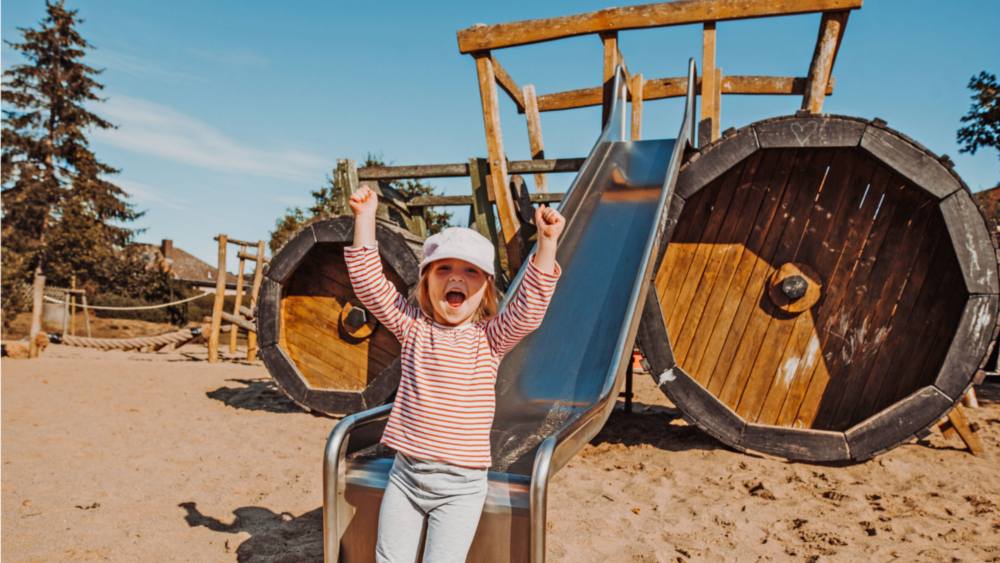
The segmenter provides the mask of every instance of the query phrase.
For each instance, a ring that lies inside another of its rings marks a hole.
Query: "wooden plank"
[[[717,189],[713,189],[711,200],[703,200],[702,207],[696,215],[698,223],[691,226],[689,240],[685,241],[675,263],[669,266],[669,277],[664,282],[661,292],[664,298],[661,302],[668,333],[676,335],[680,327],[674,311],[686,308],[685,292],[694,291],[687,284],[689,274],[693,268],[698,272],[703,265],[703,261],[699,262],[698,251],[704,245],[713,243],[725,213],[717,214],[712,211],[717,208],[724,210],[728,208],[743,170],[745,163],[741,164],[725,173]],[[700,258],[704,259],[704,250]]]
[[[658,378],[659,387],[675,405],[679,407],[696,426],[722,442],[738,448],[746,423],[727,406],[709,393],[680,367],[676,366],[661,373]]]
[[[521,89],[500,64],[497,60],[494,55],[490,54],[491,61],[496,79],[497,85],[509,95],[517,107],[519,113],[525,112],[525,103],[524,94]]]
[[[801,95],[805,92],[807,77],[751,76],[733,76],[727,75],[722,77],[720,94],[739,95]],[[537,97],[539,112],[566,110],[601,105],[603,99],[601,86],[541,95]],[[687,84],[687,77],[672,77],[670,78],[647,79],[643,81],[643,100],[654,100],[681,97],[686,96]],[[835,80],[832,76],[827,88],[827,95],[833,95]],[[696,79],[696,94],[701,95],[701,85],[702,77]]]
[[[354,225],[354,220],[353,216],[340,216],[315,222],[311,224],[315,238],[318,243],[342,243],[349,245],[353,245]]]
[[[702,152],[697,160],[693,160],[682,169],[677,182],[676,193],[685,200],[709,183],[758,150],[759,148],[752,128],[745,128],[723,143],[713,146]]]
[[[534,85],[529,84],[524,87],[525,110],[532,160],[544,160],[544,146],[536,94]],[[548,193],[547,181],[545,173],[537,173],[535,177],[536,192],[540,194],[544,194]]]
[[[845,227],[845,218],[857,209],[864,190],[850,189],[856,184],[867,185],[876,164],[867,158],[860,162],[855,151],[837,148],[822,181],[819,193],[809,213],[806,225],[798,240],[782,237],[789,245],[780,245],[772,264],[776,269],[787,262],[810,264],[820,277],[820,283],[825,283],[832,277],[840,258],[847,233],[837,227]],[[763,332],[756,357],[742,367],[748,374],[736,411],[749,422],[757,422],[781,366],[780,362],[799,318],[782,312],[768,295],[762,299],[762,311],[770,310],[771,318],[767,320],[767,328]],[[783,254],[782,249],[794,247],[790,254]],[[785,386],[784,380],[778,377],[781,388]],[[799,315],[812,315],[811,311]]]
[[[759,350],[775,308],[768,298],[763,298],[758,293],[749,305],[752,309],[746,322],[746,327],[738,341],[733,333],[727,339],[727,350],[719,360],[712,375],[712,379],[725,378],[718,395],[721,401],[735,409],[738,405],[749,377],[751,368]],[[812,158],[802,178],[795,207],[786,223],[773,257],[761,271],[762,279],[766,280],[779,265],[792,260],[807,226],[811,210],[821,189],[827,168],[833,157],[833,151],[821,149]],[[764,290],[764,283],[760,282],[760,291]]]
[[[824,462],[851,459],[845,435],[841,432],[833,432],[785,428],[751,423],[747,423],[740,444],[747,449],[794,460]]]
[[[821,113],[827,84],[832,70],[836,52],[839,47],[839,42],[843,35],[843,29],[846,25],[848,11],[842,12],[824,12],[821,19],[819,35],[813,57],[810,66],[807,91],[803,98],[802,109],[807,110],[815,114]]]
[[[239,257],[236,292],[234,303],[234,308],[232,316],[241,321],[240,314],[240,310],[243,294],[245,260]],[[235,323],[230,332],[229,354],[235,354],[237,347],[237,340],[238,332],[237,323],[232,320],[229,321]],[[246,246],[241,246],[240,253],[246,254]],[[256,332],[255,327],[249,332]]]
[[[289,276],[315,244],[316,240],[311,226],[306,226],[286,241],[276,254],[272,258],[272,262],[266,274],[268,278],[279,283],[284,283]]]
[[[913,236],[909,226],[922,202],[927,200],[914,189],[906,187],[901,180],[892,178],[882,207],[845,294],[840,310],[820,320],[818,333],[824,336],[823,349],[829,351],[822,362],[817,365],[802,399],[794,425],[819,429],[827,428],[815,422],[820,409],[830,410],[832,402],[839,401],[845,380],[834,379],[841,376],[848,377],[841,366],[854,358],[854,352],[864,344],[867,328],[856,322],[855,317],[868,314],[867,307],[874,307],[888,280],[894,260],[908,250],[904,245],[908,233]],[[900,267],[908,271],[912,260]]]
[[[256,262],[250,298],[250,310],[247,318],[255,318],[258,303],[260,295],[260,289],[263,277],[263,264],[270,261],[264,254],[265,241],[259,240],[256,254],[254,258]],[[256,329],[253,333],[248,333],[248,350],[247,361],[254,362],[256,359],[258,343]]]
[[[355,379],[349,376],[345,377],[341,380],[333,379],[334,375],[346,375],[343,370],[337,369],[313,354],[317,347],[311,345],[312,343],[300,337],[293,331],[289,331],[289,340],[285,348],[290,358],[294,361],[299,372],[310,388],[331,389],[341,391],[360,391],[364,385],[359,385]],[[310,345],[310,348],[304,348],[303,343]]]
[[[471,177],[472,185],[472,194],[471,198],[473,218],[478,231],[492,242],[497,250],[494,256],[495,269],[498,273],[502,271],[502,263],[506,261],[506,247],[500,243],[500,238],[497,232],[493,206],[489,200],[486,182],[488,175],[488,164],[485,159],[470,159],[469,166],[472,173]]]
[[[320,389],[309,389],[304,401],[312,410],[331,415],[348,415],[363,411],[367,408],[363,393],[342,391],[336,391]]]
[[[231,238],[227,236],[225,241],[229,244],[232,244],[238,246],[256,246],[256,243],[249,242]],[[213,238],[213,241],[219,241],[222,235]]]
[[[680,216],[685,206],[685,201],[675,194],[672,194],[671,200],[666,203],[667,211],[663,216],[660,233],[653,255],[654,257],[653,266],[650,271],[655,272],[659,272],[667,250],[677,228]],[[654,273],[654,282],[657,277]]]
[[[956,191],[941,201],[940,208],[950,235],[952,245],[965,281],[967,291],[971,294],[997,294],[1000,290],[998,283],[997,262],[990,237],[990,233],[977,205],[967,191],[963,189]]]
[[[217,279],[215,298],[213,303],[212,318],[208,347],[208,355],[209,363],[218,363],[218,358],[219,333],[221,326],[221,315],[224,305],[225,288],[227,276],[226,275],[226,263],[227,235],[221,234],[217,237],[218,243],[218,266],[216,275]]]
[[[600,35],[603,45],[603,68],[602,91],[602,107],[601,128],[603,129],[610,117],[611,107],[615,98],[614,85],[615,74],[618,61],[617,31],[612,31]]]
[[[256,325],[252,322],[245,319],[240,316],[222,311],[220,314],[222,319],[232,324],[232,327],[241,328],[251,334],[256,333]]]
[[[480,52],[475,55],[479,82],[492,179],[494,186],[508,186],[506,159],[501,132],[495,78],[490,54]],[[520,224],[517,220],[513,201],[509,190],[499,189],[496,195],[496,203],[504,242],[508,257],[508,274],[512,280],[522,265],[524,245],[520,230]]]
[[[864,122],[852,120],[822,117],[784,119],[755,124],[754,128],[761,148],[808,147],[854,147],[859,145],[862,136],[867,126]]]
[[[631,119],[631,141],[639,141],[642,137],[642,113],[643,91],[643,82],[642,73],[633,75],[631,89],[632,94]]]
[[[715,92],[717,88],[716,82],[717,76],[715,63],[716,53],[716,22],[703,23],[703,41],[701,111],[702,119],[714,120],[716,113],[716,99]],[[712,141],[719,138],[719,130],[717,121],[709,121],[710,130],[708,140]]]
[[[905,261],[909,257],[901,255],[893,269],[894,278],[890,276],[873,310],[861,318],[862,326],[867,328],[867,334],[854,351],[853,359],[848,363],[849,371],[840,403],[829,427],[843,429],[864,419],[854,416],[860,410],[868,414],[884,382],[882,375],[873,369],[879,355],[896,341],[889,339],[895,329],[901,332],[914,308],[932,266],[932,260],[938,246],[938,237],[931,234],[922,237],[906,278],[901,272],[907,268]],[[931,233],[937,232],[932,221],[921,229]]]
[[[697,286],[695,293],[687,300],[689,304],[683,324],[675,334],[675,354],[680,365],[690,365],[687,359],[702,320],[707,315],[707,321],[714,321],[714,312],[705,311],[716,286],[727,286],[735,269],[731,265],[738,261],[751,230],[764,195],[761,184],[769,180],[780,156],[776,151],[759,151],[749,158],[738,183],[736,196],[727,210],[716,209],[715,213],[725,214],[718,236],[709,245],[699,245],[705,254],[707,262],[700,279],[696,281],[689,277],[686,283]],[[756,178],[765,178],[762,182]]]
[[[885,130],[869,125],[862,137],[860,146],[884,163],[902,177],[912,182],[937,199],[943,199],[961,188],[960,184],[942,164],[912,144]]]
[[[843,226],[849,233],[843,247],[839,262],[833,275],[824,280],[823,296],[816,314],[799,318],[781,361],[782,370],[779,374],[783,381],[769,395],[758,421],[763,424],[775,424],[788,427],[793,424],[814,373],[824,361],[824,348],[829,330],[828,320],[840,310],[850,283],[857,272],[860,277],[867,277],[865,267],[859,267],[862,251],[881,244],[882,237],[873,236],[873,230],[878,223],[874,220],[880,207],[885,207],[883,217],[892,215],[888,210],[894,206],[893,200],[886,204],[882,198],[889,183],[890,173],[878,166],[855,214],[847,219],[847,224]],[[775,404],[779,410],[774,412]]]
[[[722,72],[721,68],[717,67],[715,69],[716,74],[715,78],[714,99],[715,97],[714,107],[714,114],[712,119],[713,133],[713,140],[718,140],[721,129],[721,92]]]
[[[261,358],[278,387],[290,398],[301,406],[305,406],[304,401],[308,388],[305,382],[294,363],[284,350],[277,345],[263,347],[260,351]]]
[[[779,202],[773,216],[762,223],[762,229],[753,234],[742,256],[733,279],[723,301],[723,305],[707,342],[704,346],[705,351],[696,367],[699,379],[713,395],[718,396],[721,392],[738,345],[761,296],[768,272],[773,271],[770,261],[779,243],[784,230],[800,197],[800,187],[814,153],[799,151],[783,160],[772,182]]]
[[[672,348],[663,317],[660,302],[655,287],[650,287],[647,293],[642,315],[637,333],[637,344],[651,368],[650,374],[658,385],[659,383],[659,375],[676,366]]]
[[[365,167],[358,168],[357,173],[359,180],[385,180],[415,178],[431,178],[462,177],[470,175],[466,163],[457,163],[456,164],[422,165]]]
[[[582,166],[586,158],[574,158],[570,159],[555,159],[528,161],[512,161],[508,162],[508,172],[521,174],[532,173],[544,173],[578,172]]]
[[[329,337],[324,337],[311,327],[305,326],[301,323],[290,324],[287,336],[287,343],[289,354],[301,368],[304,362],[322,374],[328,385],[320,385],[309,377],[305,370],[301,370],[313,387],[331,386],[346,390],[361,390],[366,386],[369,368],[366,361],[363,365],[359,365],[353,360],[340,353],[351,347],[345,345],[336,350],[330,347]],[[290,310],[289,314],[294,315],[302,310]],[[386,366],[378,366],[376,374]]]
[[[281,285],[265,277],[261,282],[261,288],[256,320],[258,343],[261,348],[276,344],[278,340],[280,317]]]
[[[867,459],[913,438],[922,430],[935,423],[952,406],[952,401],[934,387],[925,387],[889,408],[845,432],[852,459],[861,460]]]
[[[753,264],[778,209],[795,156],[795,150],[765,151],[765,160],[772,159],[776,161],[772,164],[762,165],[755,177],[752,189],[759,194],[760,201],[756,213],[742,213],[734,240],[740,242],[729,247],[721,261],[722,273],[708,296],[702,318],[693,333],[692,340],[685,362],[695,379],[706,384],[709,378],[703,378],[700,367],[709,349],[716,327],[725,326],[727,330],[748,281]],[[721,342],[716,342],[716,346],[721,346]],[[716,354],[718,350],[710,352]]]
[[[256,255],[242,252],[237,254],[237,257],[243,259],[252,260],[256,261],[258,257]],[[265,264],[270,262],[270,258],[262,255],[262,260]]]
[[[957,400],[963,395],[973,379],[991,343],[992,329],[996,324],[997,317],[998,297],[994,295],[975,295],[970,297],[964,309],[960,322],[946,354],[944,362],[933,384],[950,398]]]
[[[473,205],[473,196],[419,196],[412,199],[410,206],[416,205],[422,207],[445,206],[466,206]],[[546,193],[544,194],[530,194],[531,203],[553,203],[560,202],[566,193]]]
[[[491,25],[479,25],[457,32],[459,51],[464,54],[485,50],[505,48],[594,33],[744,19],[843,10],[860,9],[864,0],[764,0],[735,2],[724,0],[686,0],[682,1],[612,8],[582,14]]]
[[[973,454],[991,460],[992,458],[984,447],[983,443],[978,434],[978,430],[973,428],[961,404],[956,404],[954,409],[948,414],[948,419],[954,429]]]

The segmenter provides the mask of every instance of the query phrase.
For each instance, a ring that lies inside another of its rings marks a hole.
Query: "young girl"
[[[555,260],[557,240],[566,222],[554,208],[537,209],[538,249],[528,260],[527,270],[515,299],[497,316],[493,243],[472,229],[450,228],[428,238],[424,243],[418,294],[419,308],[413,307],[383,275],[375,234],[377,196],[364,186],[349,199],[355,222],[354,246],[344,250],[352,285],[360,301],[401,341],[402,378],[381,443],[397,451],[381,506],[376,557],[379,563],[415,563],[425,529],[424,563],[464,563],[478,525],[487,490],[487,471],[491,464],[490,434],[495,408],[495,381],[500,360],[519,340],[540,325],[560,273]]]

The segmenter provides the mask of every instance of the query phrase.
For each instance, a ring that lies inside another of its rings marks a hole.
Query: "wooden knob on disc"
[[[359,339],[364,339],[370,336],[377,325],[377,321],[371,313],[367,311],[358,299],[354,298],[347,303],[342,310],[340,317],[340,323],[342,328],[349,336]]]
[[[810,267],[801,263],[786,263],[776,270],[769,280],[769,295],[776,306],[784,311],[791,313],[799,313],[809,309],[820,299],[822,284],[817,273]]]

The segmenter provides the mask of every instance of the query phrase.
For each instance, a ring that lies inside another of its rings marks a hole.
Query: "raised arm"
[[[377,195],[365,186],[354,193],[350,199],[350,207],[355,216],[354,246],[345,249],[345,259],[353,288],[358,298],[373,315],[402,341],[417,317],[418,313],[385,277],[377,247],[375,214],[377,207]]]
[[[502,312],[488,323],[486,328],[487,336],[495,353],[502,356],[508,352],[525,336],[540,326],[555,288],[560,272],[555,259],[558,239],[565,224],[565,219],[555,210],[548,207],[536,209],[535,221],[538,231],[538,240],[536,252],[529,257],[525,274],[514,298]]]

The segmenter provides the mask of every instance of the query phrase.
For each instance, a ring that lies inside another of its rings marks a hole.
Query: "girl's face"
[[[439,323],[446,326],[458,326],[469,322],[480,307],[487,287],[487,275],[481,270],[467,261],[454,258],[437,260],[428,265],[429,271],[427,277],[427,293],[432,305],[435,319]]]

